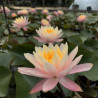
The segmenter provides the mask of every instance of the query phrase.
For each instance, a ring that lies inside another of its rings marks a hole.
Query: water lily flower
[[[12,13],[11,16],[13,17],[17,17],[17,14],[16,13]]]
[[[58,12],[56,11],[54,11],[54,15],[57,16],[58,16]]]
[[[19,32],[20,29],[24,29],[22,30],[27,31],[27,25],[31,23],[29,21],[28,23],[28,18],[24,17],[20,16],[22,17],[17,18],[14,20],[12,25],[14,25],[12,26],[18,29]]]
[[[87,16],[85,15],[80,15],[77,19],[78,22],[84,22],[87,18]]]
[[[63,15],[65,13],[63,11],[59,10],[57,11],[58,15]]]
[[[60,32],[62,32],[62,30],[58,30],[58,27],[55,28],[51,26],[44,26],[46,27],[40,26],[42,27],[38,29],[40,30],[36,30],[36,31],[40,37],[33,37],[36,39],[40,42],[45,43],[49,43],[60,42],[64,39],[58,39],[64,34]]]
[[[69,74],[74,74],[80,72],[87,71],[91,69],[92,65],[91,63],[78,64],[80,61],[82,57],[82,55],[79,56],[75,58],[76,55],[78,51],[78,47],[72,50],[72,51],[68,56],[68,47],[67,43],[65,44],[61,44],[60,46],[56,45],[54,46],[51,44],[48,45],[50,46],[43,45],[43,47],[37,47],[35,48],[35,52],[32,53],[34,54],[26,53],[24,54],[25,58],[32,63],[35,67],[35,68],[20,67],[18,68],[18,72],[20,72],[22,74],[44,78],[34,86],[32,90],[31,89],[30,94],[35,93],[41,91],[46,92],[51,90],[56,87],[57,84],[59,83],[66,88],[73,91],[78,91],[82,92],[82,90],[79,85],[74,82],[65,76],[67,76]]]
[[[49,15],[46,17],[50,22],[53,17],[52,15]]]
[[[49,21],[45,19],[42,19],[41,22],[42,26],[49,26]]]
[[[44,10],[43,9],[42,14],[46,14],[46,15],[50,12],[48,10]]]
[[[29,12],[34,13],[37,11],[35,10],[37,9],[33,8],[29,10]]]
[[[10,13],[10,9],[7,7],[5,7],[5,11],[7,15],[8,14]],[[1,7],[0,12],[1,13],[3,13],[4,12],[3,7]]]
[[[20,12],[19,10],[17,14],[20,15],[28,15],[28,10],[20,10]]]

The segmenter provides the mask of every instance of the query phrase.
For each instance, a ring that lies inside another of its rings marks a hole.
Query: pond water
[[[90,6],[92,7],[92,10],[98,10],[98,0],[75,0],[74,3],[74,4],[78,4],[79,5],[79,9],[84,10],[86,10],[87,7]],[[73,6],[69,7],[72,8],[72,7]]]

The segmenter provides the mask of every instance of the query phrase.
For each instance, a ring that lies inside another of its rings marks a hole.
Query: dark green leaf
[[[27,61],[24,56],[24,53],[32,53],[34,49],[34,46],[29,44],[22,44],[14,46],[9,52],[13,55],[14,59],[15,58],[13,63],[11,64],[14,65],[21,65],[26,63]]]
[[[13,57],[8,53],[0,53],[0,66],[4,66],[8,68],[9,68],[12,60],[13,60]]]
[[[37,98],[38,94],[38,93],[30,95],[29,93],[32,88],[38,83],[40,79],[35,77],[32,77],[20,74],[19,74],[17,71],[15,75],[16,85],[16,98]]]
[[[92,88],[85,88],[84,90],[84,94],[85,93],[90,96],[95,97],[97,96],[97,91],[96,91]]]
[[[82,40],[78,37],[80,36],[72,36],[68,38],[68,41],[74,43],[78,45],[81,45],[82,44]]]
[[[6,67],[0,66],[0,97],[2,97],[6,96],[7,92],[8,92],[9,84],[11,77],[11,73]]]

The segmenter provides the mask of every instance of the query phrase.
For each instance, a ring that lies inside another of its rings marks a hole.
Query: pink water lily
[[[40,42],[44,43],[48,43],[49,45],[49,43],[60,42],[64,40],[59,38],[63,35],[62,30],[58,30],[58,27],[55,28],[51,26],[43,26],[45,27],[41,26],[41,28],[38,28],[40,29],[35,31],[38,33],[39,37],[33,37],[36,39]]]
[[[58,16],[58,12],[56,11],[54,11],[54,15],[57,16]]]
[[[45,9],[43,11],[42,9],[42,14],[44,14],[48,15],[49,11]]]
[[[10,9],[7,7],[5,7],[5,11],[7,15],[8,14],[10,13]],[[1,7],[0,12],[1,13],[3,13],[4,12],[3,7]]]
[[[44,26],[49,26],[49,21],[45,19],[42,19],[41,21],[41,25]]]
[[[36,68],[19,67],[18,70],[21,74],[25,74],[27,75],[34,76],[42,78],[45,78],[40,81],[40,82],[36,84],[30,92],[30,94],[35,93],[41,91],[42,91],[46,92],[51,90],[56,87],[57,84],[59,83],[66,88],[73,91],[78,91],[82,92],[82,90],[79,85],[74,82],[66,77],[68,74],[72,74],[80,72],[87,71],[91,69],[92,65],[91,63],[78,64],[80,61],[82,57],[82,55],[79,56],[75,58],[76,55],[78,51],[78,47],[72,50],[72,51],[68,56],[68,47],[67,43],[65,44],[61,44],[60,46],[56,45],[54,46],[51,44],[48,45],[50,46],[43,45],[43,47],[37,47],[35,48],[35,52],[32,53],[34,54],[26,53],[24,54],[27,60],[31,62],[35,67]]]
[[[57,11],[58,15],[63,15],[65,13],[63,11],[59,10]]]
[[[20,18],[16,18],[13,22],[12,24],[15,29],[16,27],[19,32],[20,29],[24,29],[22,30],[27,31],[27,25],[31,23],[29,21],[28,23],[28,18],[24,17],[18,17]]]
[[[87,18],[87,16],[85,15],[80,15],[77,19],[78,22],[84,22]]]
[[[33,8],[28,11],[31,13],[35,13],[37,10],[34,8]]]
[[[11,16],[13,17],[17,17],[17,14],[16,13],[12,13]]]
[[[46,17],[50,22],[53,17],[53,15],[49,15]]]
[[[28,10],[20,10],[20,12],[19,10],[17,14],[20,15],[28,15]]]

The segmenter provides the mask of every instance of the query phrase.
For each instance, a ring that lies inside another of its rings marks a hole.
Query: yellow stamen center
[[[46,24],[48,24],[50,23],[46,20],[42,21]]]
[[[48,62],[52,63],[52,61],[55,53],[51,48],[51,50],[47,52],[45,50],[44,53],[44,57]]]
[[[78,18],[83,19],[86,17],[83,15]]]
[[[52,29],[47,29],[46,32],[50,34],[54,32],[53,31]]]
[[[27,13],[27,10],[22,10],[23,13]]]
[[[60,49],[59,47],[57,50],[57,53],[60,58],[61,59],[62,59],[64,55],[63,54]]]
[[[43,12],[48,12],[48,10],[43,10]]]
[[[19,18],[14,21],[14,22],[19,23],[21,23],[23,20],[23,18]]]
[[[54,55],[57,54],[61,60],[63,58],[63,54],[60,49],[59,47],[56,51],[56,53],[54,50],[50,49],[48,52],[44,51],[43,52],[44,58],[50,63],[52,63]]]

